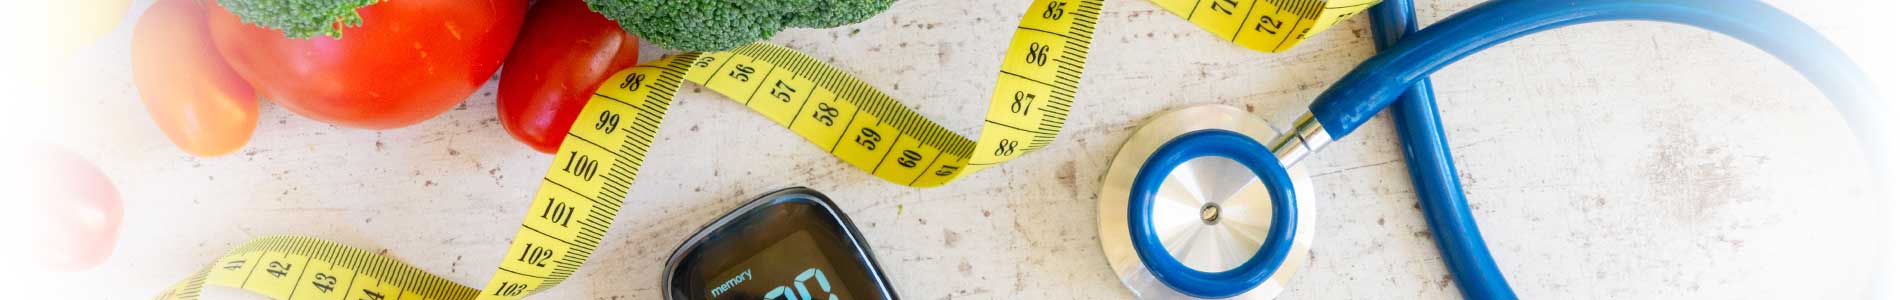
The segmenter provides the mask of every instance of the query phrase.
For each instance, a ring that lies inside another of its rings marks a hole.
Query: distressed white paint
[[[1790,69],[1736,40],[1694,29],[1646,22],[1585,25],[1538,35],[1472,57],[1434,76],[1448,130],[1477,219],[1513,286],[1526,298],[1833,298],[1863,294],[1871,242],[1861,237],[1873,223],[1871,184],[1851,136],[1820,94]],[[1372,52],[1364,17],[1357,17],[1287,53],[1261,54],[1226,44],[1144,1],[1113,0],[1106,4],[1082,89],[1062,139],[1044,151],[939,188],[919,190],[886,183],[839,162],[739,105],[693,88],[678,98],[623,212],[588,265],[542,299],[655,299],[663,260],[691,230],[758,193],[796,184],[814,187],[838,199],[860,226],[902,294],[910,298],[1100,299],[1129,297],[1100,257],[1093,214],[1098,180],[1120,143],[1145,116],[1191,104],[1220,103],[1247,108],[1279,125],[1304,111],[1305,103]],[[305,234],[377,251],[464,284],[486,283],[551,158],[511,141],[496,121],[492,82],[458,108],[419,125],[381,132],[340,128],[312,121],[267,103],[256,136],[246,148],[223,158],[193,158],[168,145],[136,100],[127,65],[127,28],[70,62],[59,119],[78,125],[60,142],[95,160],[116,182],[127,204],[119,250],[101,269],[53,277],[77,298],[145,299],[245,239],[268,234]],[[1352,299],[1458,298],[1416,208],[1388,119],[1381,118],[1306,162],[1316,175],[1318,233],[1310,266],[1295,279],[1285,298]],[[792,30],[772,39],[854,73],[955,131],[974,136],[1007,38],[1025,4],[1019,1],[910,0],[863,24],[828,30]],[[1849,18],[1859,1],[1776,1],[1857,53],[1879,30]],[[1421,16],[1427,24],[1476,3],[1461,0],[1421,2]]]

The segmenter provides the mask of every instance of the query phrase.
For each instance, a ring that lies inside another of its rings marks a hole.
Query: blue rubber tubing
[[[1309,108],[1326,130],[1336,138],[1345,136],[1395,100],[1412,85],[1434,72],[1469,55],[1521,36],[1571,25],[1609,21],[1657,21],[1693,26],[1724,34],[1755,46],[1785,62],[1805,77],[1830,99],[1864,145],[1879,153],[1891,148],[1887,133],[1892,132],[1879,117],[1887,111],[1886,103],[1878,101],[1868,78],[1845,54],[1822,36],[1798,20],[1764,3],[1733,0],[1494,0],[1474,6],[1410,35],[1362,63],[1324,91]],[[1873,155],[1884,163],[1885,157]]]
[[[1132,241],[1138,257],[1154,276],[1167,286],[1185,295],[1202,298],[1228,298],[1251,290],[1268,279],[1285,260],[1292,244],[1298,216],[1292,183],[1285,169],[1266,147],[1248,136],[1225,130],[1207,129],[1192,132],[1176,137],[1160,146],[1140,167],[1130,188],[1128,223]],[[1228,270],[1213,272],[1198,270],[1186,266],[1167,252],[1159,238],[1153,222],[1154,198],[1168,174],[1181,164],[1195,158],[1209,156],[1224,157],[1235,161],[1250,169],[1266,187],[1270,194],[1272,207],[1270,226],[1265,241],[1252,257],[1240,265]]]
[[[1422,79],[1408,87],[1391,106],[1390,110],[1420,207],[1430,228],[1443,261],[1463,296],[1468,299],[1517,299],[1492,256],[1470,212],[1441,124],[1429,79]],[[1417,30],[1412,0],[1388,0],[1370,9],[1371,24],[1375,45],[1381,49],[1388,48],[1402,37]]]
[[[1418,85],[1430,74],[1473,53],[1522,36],[1571,25],[1608,21],[1657,21],[1693,26],[1728,35],[1759,48],[1792,66],[1829,98],[1854,132],[1875,168],[1876,178],[1893,179],[1889,166],[1893,145],[1892,128],[1879,117],[1888,111],[1888,103],[1880,101],[1866,76],[1845,54],[1804,23],[1766,4],[1752,1],[1716,0],[1585,1],[1581,0],[1495,0],[1467,9],[1408,36],[1358,66],[1322,93],[1309,109],[1335,139],[1344,137],[1405,93],[1423,91]],[[1467,297],[1512,297],[1477,233],[1468,210],[1463,208],[1462,193],[1456,185],[1456,174],[1443,150],[1442,131],[1413,127],[1436,117],[1432,105],[1402,105],[1395,115],[1408,114],[1399,120],[1403,138],[1408,139],[1406,147],[1408,158],[1426,164],[1445,157],[1442,166],[1412,170],[1413,178],[1451,178],[1420,186],[1421,192],[1421,203],[1450,269]],[[1877,273],[1874,282],[1876,296],[1890,291],[1880,283],[1885,273]],[[1880,260],[1891,259],[1886,252],[1891,241],[1879,243]]]

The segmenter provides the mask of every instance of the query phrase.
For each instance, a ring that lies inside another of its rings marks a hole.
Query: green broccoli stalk
[[[752,42],[769,38],[786,27],[815,28],[827,28],[860,22],[888,8],[896,0],[585,0],[591,9],[617,22],[627,31],[666,48],[690,51],[715,51],[726,50]]]
[[[341,38],[341,28],[359,26],[364,22],[355,10],[380,1],[378,0],[216,0],[217,4],[237,15],[245,23],[282,31],[288,38],[311,38],[319,35],[334,38]]]

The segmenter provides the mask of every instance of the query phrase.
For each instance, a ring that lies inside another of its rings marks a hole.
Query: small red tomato
[[[161,0],[150,6],[140,18],[134,32],[132,54],[133,79],[147,110],[162,131],[173,143],[186,152],[199,156],[217,156],[233,152],[245,145],[255,129],[259,108],[253,88],[228,66],[211,39],[203,7],[191,0]]]
[[[282,31],[248,24],[222,6],[206,0],[212,37],[231,68],[255,86],[258,94],[296,113],[323,122],[357,128],[374,129],[396,128],[418,123],[454,107],[488,81],[503,62],[518,33],[528,5],[528,0],[397,0],[376,2],[358,9],[363,24],[341,29],[340,39],[319,36],[307,39],[287,38]]]
[[[551,153],[557,150],[567,131],[600,83],[617,71],[635,65],[638,58],[638,38],[627,34],[614,22],[590,10],[582,0],[542,0],[533,7],[502,73],[497,102],[499,119],[512,136],[542,152]]]
[[[48,146],[42,146],[34,151],[26,169],[35,183],[29,187],[29,224],[33,229],[34,250],[40,259],[29,260],[44,267],[62,271],[77,271],[92,268],[102,263],[113,252],[122,216],[122,210],[119,194],[106,176],[96,167],[77,155]]]

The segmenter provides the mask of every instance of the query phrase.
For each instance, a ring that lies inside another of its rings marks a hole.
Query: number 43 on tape
[[[1020,157],[1050,144],[1061,130],[1079,85],[1102,0],[1034,0],[1011,38],[978,138],[972,140],[957,134],[915,112],[866,83],[812,57],[772,44],[748,44],[730,51],[673,55],[617,73],[597,89],[562,143],[495,275],[478,291],[377,254],[313,238],[290,236],[262,237],[240,245],[203,270],[163,292],[158,299],[198,299],[205,285],[233,287],[280,300],[415,300],[518,299],[561,283],[576,271],[595,250],[622,205],[676,91],[687,81],[700,84],[767,117],[845,162],[891,182],[916,187],[940,186],[962,175]],[[1281,51],[1377,2],[1373,0],[1153,0],[1156,4],[1225,39],[1259,51]]]

